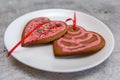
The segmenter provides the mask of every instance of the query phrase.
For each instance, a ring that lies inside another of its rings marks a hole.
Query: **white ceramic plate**
[[[53,52],[52,44],[44,45],[33,47],[23,47],[19,46],[11,55],[19,61],[27,65],[37,69],[54,72],[73,72],[85,70],[93,67],[101,63],[109,57],[112,52],[112,51],[114,47],[114,39],[112,34],[108,27],[103,23],[97,19],[91,16],[81,12],[76,11],[77,17],[77,24],[82,26],[86,29],[89,30],[94,31],[100,34],[105,38],[106,44],[104,48],[95,54],[92,55],[87,57],[68,58],[58,58],[54,57]],[[23,29],[27,23],[29,21],[34,18],[42,16],[47,17],[48,17],[53,20],[60,20],[64,21],[68,18],[73,18],[74,12],[75,11],[63,9],[47,9],[45,10],[41,10],[29,13],[22,16],[13,21],[8,27],[5,33],[4,39],[5,45],[8,50],[9,51],[13,46],[14,45],[21,39],[21,36]],[[73,23],[71,22],[67,23],[69,24]]]

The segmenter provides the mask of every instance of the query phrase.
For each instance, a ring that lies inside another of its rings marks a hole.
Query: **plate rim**
[[[42,10],[38,10],[30,12],[29,12],[20,16],[14,20],[10,23],[5,31],[4,36],[4,43],[7,50],[8,50],[7,46],[5,45],[7,45],[5,41],[5,37],[7,33],[7,31],[9,28],[9,27],[12,23],[20,18],[25,16],[26,15],[35,13],[41,11],[55,10],[58,10],[71,11],[69,12],[73,11],[71,12],[76,11],[76,13],[81,13],[93,18],[94,19],[97,21],[98,21],[103,24],[104,24],[105,28],[108,30],[110,35],[111,35],[112,39],[113,43],[112,41],[113,45],[112,48],[106,57],[98,62],[98,63],[92,65],[82,68],[78,69],[80,68],[74,69],[60,70],[52,69],[48,69],[38,68],[32,65],[27,64],[20,60],[12,54],[11,56],[15,58],[15,59],[21,63],[22,63],[30,67],[40,70],[52,72],[68,73],[69,72],[76,72],[85,70],[90,69],[96,66],[97,66],[103,62],[107,59],[109,59],[107,58],[111,55],[115,45],[115,40],[113,35],[111,31],[106,24],[105,24],[100,20],[95,17],[83,12],[75,10],[65,9],[40,9]]]

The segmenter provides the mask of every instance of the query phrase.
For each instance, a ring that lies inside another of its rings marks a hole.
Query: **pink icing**
[[[89,48],[92,46],[96,46],[96,45],[100,44],[101,40],[100,36],[94,33],[93,33],[86,31],[81,27],[78,26],[76,27],[80,29],[76,32],[73,32],[69,31],[66,33],[73,34],[78,34],[80,35],[71,36],[67,36],[71,38],[72,39],[68,39],[62,38],[58,39],[57,42],[58,46],[60,46],[64,52],[75,52]],[[97,40],[94,41],[88,44],[83,44],[82,42],[86,41],[92,38],[94,36],[96,36]],[[61,41],[72,43],[76,44],[78,46],[67,46],[61,43]],[[87,34],[87,37],[83,39],[75,39],[82,36],[84,35]]]
[[[40,28],[39,28],[32,33],[24,42],[25,43],[38,40],[45,38],[47,38],[55,35],[64,30],[66,26],[63,22],[59,21],[50,21],[50,22],[44,25],[40,26]],[[38,24],[43,24],[41,23],[45,22],[49,20],[47,19],[46,18],[41,20],[40,18],[35,18],[37,19],[32,20],[27,26],[25,29],[25,35],[27,35],[33,28],[34,30],[35,25]],[[57,26],[58,25],[60,26]]]

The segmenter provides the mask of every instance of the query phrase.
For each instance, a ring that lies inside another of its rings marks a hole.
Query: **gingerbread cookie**
[[[53,44],[54,54],[56,56],[68,56],[72,55],[85,54],[89,54],[94,53],[98,51],[104,47],[105,45],[105,41],[103,37],[99,34],[95,32],[89,31],[87,31],[83,28],[79,26],[77,26],[75,30],[74,30],[72,26],[70,25],[68,30],[66,34],[62,37],[57,40],[55,40]]]
[[[22,44],[22,46],[32,46],[36,45],[50,42],[62,36],[63,35],[64,35],[68,28],[67,27],[66,23],[65,23],[61,21],[50,21],[48,18],[42,17],[38,18],[36,18],[32,20],[28,23],[24,29],[22,36],[22,38],[28,34],[31,30],[33,30],[36,24],[41,24],[45,23],[45,24],[41,26],[32,33],[31,34],[31,35],[26,38]],[[49,23],[46,23],[47,22]]]

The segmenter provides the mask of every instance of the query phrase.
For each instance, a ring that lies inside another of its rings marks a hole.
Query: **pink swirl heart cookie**
[[[72,26],[69,26],[67,33],[62,37],[57,40],[54,41],[53,45],[54,51],[54,55],[57,56],[68,56],[72,55],[85,54],[89,54],[94,53],[98,51],[104,47],[105,45],[105,41],[103,37],[97,33],[96,32],[88,31],[87,31],[83,28],[79,26],[77,26],[75,30],[74,30]]]
[[[24,29],[22,36],[22,38],[25,36],[36,27],[37,24],[41,24],[45,23],[45,24],[41,26],[37,29],[31,33],[31,35],[26,38],[22,44],[22,46],[32,46],[36,45],[50,42],[62,36],[63,35],[64,35],[68,28],[67,27],[66,23],[65,23],[61,21],[50,21],[48,18],[42,17],[38,18],[36,18],[32,20],[28,23]],[[47,22],[49,23],[46,23]]]

